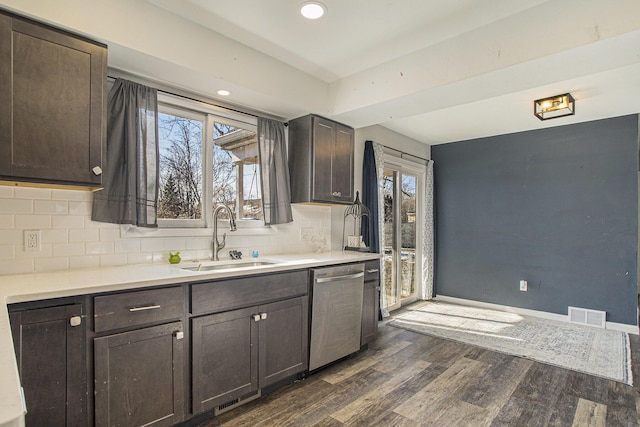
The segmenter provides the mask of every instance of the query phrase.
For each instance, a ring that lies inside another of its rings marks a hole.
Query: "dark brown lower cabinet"
[[[72,304],[63,306],[33,309],[13,312],[9,314],[21,383],[24,389],[27,412],[25,419],[27,426],[87,426],[87,406],[85,325],[82,321],[82,304]]]
[[[94,339],[95,381],[95,426],[170,426],[183,420],[185,411],[184,398],[184,357],[185,353],[182,322],[181,321],[111,335]]]
[[[191,331],[192,341],[192,361],[193,413],[199,413],[230,402],[245,395],[306,370],[308,366],[308,297],[304,296],[273,303],[193,318]]]
[[[365,277],[363,297],[362,325],[361,328],[361,345],[367,344],[376,338],[378,331],[379,299],[380,286],[379,275],[379,260],[374,261],[370,261],[365,264]]]
[[[296,298],[260,306],[261,319],[258,323],[259,327],[259,387],[263,388],[273,384],[278,381],[305,371],[308,367],[308,296]],[[267,318],[262,318],[265,313]]]

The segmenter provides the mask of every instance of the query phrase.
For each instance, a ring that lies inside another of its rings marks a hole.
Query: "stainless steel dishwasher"
[[[362,313],[364,278],[364,264],[351,264],[344,266],[339,266],[312,270],[312,302],[310,352],[309,370],[314,370],[359,350],[360,346],[361,322]]]

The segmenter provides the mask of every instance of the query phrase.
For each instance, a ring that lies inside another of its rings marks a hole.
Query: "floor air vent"
[[[606,312],[602,311],[581,308],[573,307],[569,307],[568,310],[569,321],[575,323],[584,324],[590,326],[598,327],[604,329],[606,322]]]
[[[214,417],[229,411],[239,406],[261,397],[261,390],[257,390],[256,392],[250,393],[239,398],[234,399],[230,401],[220,405],[214,408]]]

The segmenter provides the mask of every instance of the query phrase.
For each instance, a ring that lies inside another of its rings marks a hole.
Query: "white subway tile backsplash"
[[[24,251],[24,245],[21,241],[20,245],[16,245],[16,258],[46,258],[52,256],[52,244],[47,244],[41,243],[40,250],[36,251]]]
[[[14,226],[14,219],[16,217],[12,214],[0,214],[0,228],[13,228]],[[2,201],[0,198],[0,203],[2,203]]]
[[[164,240],[157,238],[142,238],[141,241],[141,252],[153,252],[160,251],[164,250]]]
[[[13,198],[14,192],[14,187],[10,186],[0,185],[0,199],[6,199]]]
[[[100,240],[99,229],[69,229],[69,242],[97,242]]]
[[[69,259],[69,265],[71,269],[94,268],[98,268],[100,265],[100,255],[93,255],[91,256],[71,256]]]
[[[127,254],[111,254],[109,255],[100,255],[100,266],[103,267],[116,266],[127,265]]]
[[[140,264],[149,263],[153,262],[153,254],[151,253],[128,253],[127,256],[127,263],[130,264]]]
[[[183,261],[209,260],[211,256],[211,239],[210,230],[206,235],[187,237],[150,237],[153,233],[139,237],[122,237],[120,225],[91,221],[92,193],[80,191],[40,189],[36,188],[0,186],[0,274],[13,274],[145,263],[168,263],[168,252],[180,251]],[[330,244],[331,228],[331,209],[326,207],[302,206],[293,205],[294,223],[269,227],[241,227],[237,233],[227,233],[227,247],[221,251],[221,258],[227,259],[229,249],[241,250],[248,259],[252,250],[258,250],[262,256],[278,253],[308,252],[313,249],[309,243],[300,241],[300,228],[305,225],[317,233],[325,233],[328,248]],[[24,252],[23,234],[26,229],[41,230],[41,251]]]
[[[49,189],[28,187],[14,187],[14,197],[17,199],[34,199],[47,200],[51,199],[51,190]]]
[[[5,261],[0,259],[0,274],[4,275],[13,274],[31,273],[35,271],[34,266],[34,259],[14,259]]]
[[[67,229],[58,229],[52,228],[54,229],[49,229],[41,230],[42,243],[64,243],[68,242],[68,238],[69,232]]]
[[[85,253],[85,247],[84,243],[61,243],[53,245],[53,256],[83,256]]]
[[[115,253],[139,253],[141,245],[139,239],[122,239],[114,242],[114,247]]]
[[[15,220],[15,227],[19,229],[34,229],[51,228],[52,222],[51,215],[35,215],[28,214],[24,215],[16,215]]]
[[[96,230],[100,231],[99,232],[99,240],[102,241],[115,241],[120,240],[120,232],[119,228],[101,228]]]
[[[3,199],[0,205],[0,213],[17,213],[15,214],[32,213],[33,211],[33,201],[26,199]]]
[[[35,272],[47,272],[65,270],[69,269],[69,257],[50,257],[48,258],[43,258],[35,259]]]
[[[23,240],[23,236],[20,230],[12,229],[0,229],[0,243],[7,244],[18,245],[22,245]]]
[[[62,190],[56,189],[51,191],[51,200],[77,201],[92,201],[93,193],[86,191],[66,190]]]
[[[52,227],[54,228],[73,229],[84,228],[85,222],[85,217],[77,215],[62,215],[60,216],[52,216]]]
[[[211,247],[212,243],[211,239],[207,238],[192,238],[186,240],[186,249],[189,250],[193,250],[208,249]]]
[[[89,242],[85,244],[86,254],[91,255],[95,255],[114,254],[114,242]]]
[[[182,238],[170,238],[164,239],[163,248],[167,251],[173,253],[177,251],[183,251],[187,249],[186,239]]]
[[[43,214],[69,214],[68,201],[39,200],[34,200],[34,213]]]
[[[0,260],[7,260],[14,259],[15,257],[15,245],[9,244],[0,244]]]
[[[90,216],[92,209],[92,203],[87,201],[69,201],[69,214],[76,215],[83,215]]]

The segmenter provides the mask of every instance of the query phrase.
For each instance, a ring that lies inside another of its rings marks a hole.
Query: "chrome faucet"
[[[213,215],[213,243],[212,260],[219,261],[219,251],[225,247],[226,237],[226,233],[223,233],[223,238],[222,243],[219,242],[217,233],[218,223],[218,215],[220,211],[226,209],[229,217],[230,231],[236,231],[236,225],[233,213],[231,209],[226,205],[222,204],[217,206],[214,210]]]

